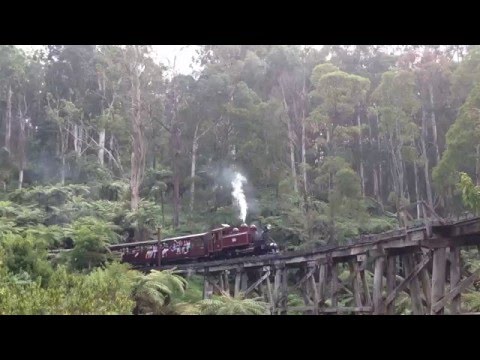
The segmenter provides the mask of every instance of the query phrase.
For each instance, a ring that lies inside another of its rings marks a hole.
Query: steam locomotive
[[[265,254],[278,253],[278,246],[270,237],[270,225],[265,226],[262,230],[258,231],[256,226],[243,224],[238,227],[232,227],[226,223],[221,226],[208,232],[158,240],[120,244],[110,246],[111,251],[120,250],[122,261],[138,267],[179,264],[183,263],[225,259],[241,256],[261,255]]]

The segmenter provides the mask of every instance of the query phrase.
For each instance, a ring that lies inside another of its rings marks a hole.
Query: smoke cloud
[[[241,173],[235,173],[235,177],[231,183],[233,188],[232,195],[235,199],[236,203],[240,210],[240,214],[239,218],[245,223],[247,214],[248,207],[245,194],[243,188],[243,184],[247,182],[247,180]]]

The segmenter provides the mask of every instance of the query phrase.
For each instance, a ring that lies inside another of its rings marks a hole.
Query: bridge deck
[[[154,269],[170,269],[174,268],[180,273],[194,272],[199,273],[209,272],[209,273],[239,268],[257,268],[265,266],[283,266],[294,267],[307,262],[327,263],[340,261],[349,258],[374,253],[382,253],[389,252],[399,254],[412,248],[422,248],[431,249],[448,246],[456,246],[480,244],[480,217],[457,221],[451,221],[447,223],[431,222],[430,229],[426,226],[395,230],[375,235],[368,235],[357,238],[351,244],[336,246],[325,246],[312,250],[285,252],[286,253],[258,256],[242,257],[224,260],[219,260],[204,262],[189,263],[177,265],[167,265],[153,268]],[[146,270],[152,268],[142,268]]]

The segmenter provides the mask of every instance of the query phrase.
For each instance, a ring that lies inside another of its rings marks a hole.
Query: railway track
[[[240,267],[253,268],[267,265],[286,264],[292,266],[299,263],[311,260],[339,258],[363,254],[368,251],[379,246],[383,246],[387,248],[396,248],[412,246],[420,246],[422,241],[428,240],[431,236],[431,230],[443,227],[449,227],[457,225],[465,225],[477,223],[480,219],[480,217],[469,217],[464,219],[452,220],[432,221],[427,225],[415,226],[397,229],[378,234],[360,235],[362,236],[347,240],[347,244],[343,245],[327,245],[308,250],[290,251],[274,254],[238,257],[227,259],[175,264],[168,264],[157,266],[135,267],[135,269],[142,271],[149,271],[153,269],[176,269],[180,272],[193,271],[209,269],[231,268]],[[132,243],[132,245],[147,244],[156,244],[158,240],[150,240],[140,243]],[[111,245],[109,248],[113,253],[117,248],[121,248],[125,244]],[[54,250],[49,253],[56,254],[70,250]]]
[[[350,240],[348,244],[342,245],[329,245],[321,246],[311,250],[289,251],[276,254],[272,254],[255,256],[238,257],[230,259],[224,259],[208,261],[194,262],[188,262],[181,264],[167,264],[159,266],[138,267],[137,269],[143,271],[148,271],[152,269],[176,269],[180,272],[184,272],[187,270],[192,270],[208,268],[231,267],[254,267],[277,264],[281,263],[290,264],[297,262],[302,262],[309,258],[313,258],[335,252],[348,252],[357,248],[363,248],[381,244],[384,242],[394,239],[406,237],[412,233],[425,233],[426,226],[416,226],[405,229],[398,229],[386,232],[380,234],[366,235]]]

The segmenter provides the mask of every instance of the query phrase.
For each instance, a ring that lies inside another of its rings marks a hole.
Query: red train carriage
[[[208,258],[209,254],[208,246],[211,241],[211,233],[201,233],[203,234],[198,234],[179,237],[166,239],[161,242],[161,263],[163,264],[198,260],[202,258]],[[158,264],[158,259],[156,256],[156,260]]]
[[[220,228],[214,229],[209,232],[165,239],[160,242],[160,250],[158,240],[115,245],[110,246],[110,250],[120,250],[123,252],[121,261],[129,263],[135,266],[153,266],[158,265],[158,257],[160,252],[160,264],[171,264],[227,258],[241,255],[270,253],[278,252],[278,247],[268,236],[269,227],[266,227],[260,234],[255,226],[256,225],[248,226],[245,223],[238,228],[232,228],[228,225],[224,225]]]

